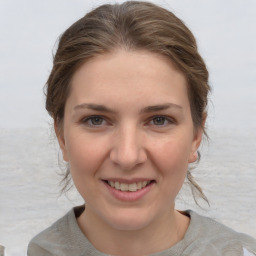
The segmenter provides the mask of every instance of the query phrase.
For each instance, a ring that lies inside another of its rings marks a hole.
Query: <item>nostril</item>
[[[114,147],[113,148],[110,153],[110,157],[111,161],[120,166],[120,169],[126,170],[130,170],[132,169],[139,164],[144,164],[147,160],[147,155],[145,151],[141,148],[130,145],[120,146],[121,145]]]

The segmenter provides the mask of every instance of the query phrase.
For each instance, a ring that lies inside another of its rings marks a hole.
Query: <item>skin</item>
[[[196,151],[200,144],[202,136],[202,128],[195,129],[192,119],[185,77],[171,62],[161,55],[145,51],[132,51],[118,50],[114,52],[95,57],[81,66],[72,77],[71,91],[66,103],[62,132],[56,127],[57,134],[64,160],[69,162],[72,178],[77,189],[86,202],[86,209],[77,220],[82,231],[96,248],[103,252],[114,255],[143,255],[160,251],[170,247],[182,239],[189,225],[189,217],[174,209],[174,201],[184,181],[189,163],[194,162],[197,157]],[[110,193],[104,181],[110,179],[145,179],[154,181],[148,193],[138,200],[132,201],[123,201],[116,198]],[[141,111],[150,106],[171,104],[167,109],[146,112]],[[114,112],[106,112],[102,110],[88,109],[85,104],[92,104],[103,105]],[[94,119],[87,119],[95,115],[101,117]]]

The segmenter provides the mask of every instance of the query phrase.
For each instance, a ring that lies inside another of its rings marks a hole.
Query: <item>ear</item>
[[[195,162],[198,158],[198,153],[197,151],[201,143],[203,135],[205,125],[207,114],[208,113],[204,112],[203,115],[202,125],[196,129],[193,140],[190,155],[188,161],[190,163],[191,163]]]
[[[66,143],[65,142],[63,128],[59,126],[61,125],[56,123],[58,122],[54,121],[54,127],[56,136],[58,140],[58,142],[62,152],[63,158],[64,161],[68,162],[68,156],[66,147]]]

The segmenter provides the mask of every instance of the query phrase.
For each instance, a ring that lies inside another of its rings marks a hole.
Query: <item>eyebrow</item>
[[[144,108],[140,111],[140,114],[147,113],[149,113],[164,110],[171,108],[179,109],[182,110],[182,107],[179,105],[172,103],[166,103],[164,104],[158,105],[148,106]],[[74,110],[85,109],[89,109],[101,112],[116,114],[117,112],[103,105],[83,103],[74,107]]]

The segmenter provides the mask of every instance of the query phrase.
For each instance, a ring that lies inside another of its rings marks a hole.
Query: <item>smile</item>
[[[150,179],[144,180],[126,180],[122,179],[116,180],[109,180],[105,179],[104,178],[103,183],[107,189],[113,197],[120,201],[128,201],[130,202],[140,200],[150,192],[156,183],[156,180],[148,180]]]
[[[151,183],[153,181],[145,181],[133,183],[130,184],[118,182],[119,181],[107,181],[108,185],[109,185],[117,190],[123,191],[127,192],[127,191],[131,192],[135,192],[142,189]]]

